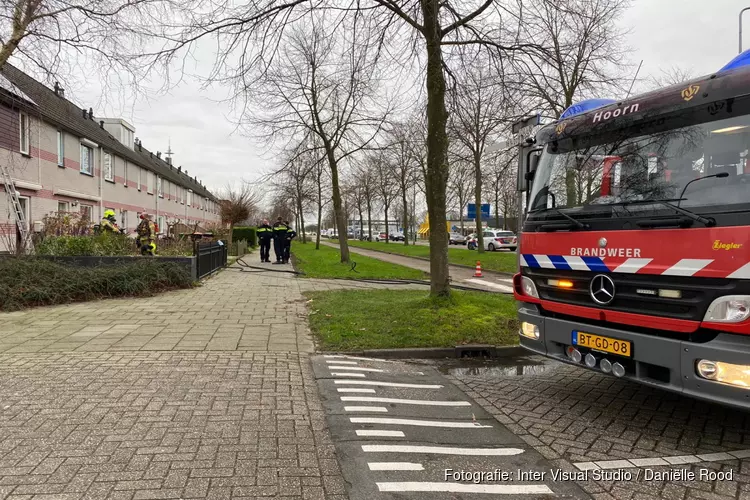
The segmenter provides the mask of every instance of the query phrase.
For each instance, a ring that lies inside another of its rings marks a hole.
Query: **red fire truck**
[[[525,192],[527,209],[518,247],[519,273],[514,276],[514,297],[519,301],[520,343],[533,352],[568,363],[699,398],[749,409],[750,397],[750,51],[745,52],[712,75],[621,101],[589,100],[573,106],[520,147],[519,191]]]

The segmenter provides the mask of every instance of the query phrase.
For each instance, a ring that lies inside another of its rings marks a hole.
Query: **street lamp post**
[[[746,7],[741,10],[739,14],[739,40],[738,44],[739,48],[739,53],[742,53],[742,16],[745,11],[750,10],[750,7]]]

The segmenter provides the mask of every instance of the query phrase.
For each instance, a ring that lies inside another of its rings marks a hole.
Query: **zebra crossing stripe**
[[[521,495],[525,494],[546,495],[554,495],[553,491],[545,485],[523,485],[519,484],[507,485],[493,485],[471,484],[440,482],[377,482],[376,484],[380,492],[438,492],[461,493],[471,493],[505,495]]]
[[[363,452],[378,453],[414,453],[469,456],[511,456],[523,454],[524,450],[519,448],[466,448],[446,446],[395,445],[362,445]]]

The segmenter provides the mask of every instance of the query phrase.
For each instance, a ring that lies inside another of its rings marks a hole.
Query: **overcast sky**
[[[117,104],[120,99],[105,98],[107,116],[119,115],[136,126],[136,134],[148,149],[166,151],[169,140],[174,154],[174,163],[188,170],[191,175],[197,175],[210,189],[218,189],[235,179],[252,179],[272,165],[262,149],[251,140],[234,132],[234,126],[228,119],[232,114],[229,104],[219,102],[223,96],[222,89],[201,90],[198,83],[188,81],[173,89],[169,94],[136,101],[134,107]],[[738,53],[738,14],[741,8],[750,5],[750,0],[634,0],[632,7],[622,21],[624,26],[632,30],[629,41],[634,72],[640,60],[644,60],[639,79],[659,74],[660,69],[674,66],[692,70],[696,77],[717,70]],[[92,87],[75,91],[73,99],[82,105],[101,102],[101,90]],[[750,11],[746,15],[745,49],[750,47]],[[211,59],[197,63],[209,67]]]

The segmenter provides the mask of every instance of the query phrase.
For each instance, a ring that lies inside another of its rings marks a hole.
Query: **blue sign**
[[[467,219],[476,219],[476,204],[470,203],[467,206]],[[490,215],[490,204],[481,204],[481,217],[484,219],[489,219]]]

